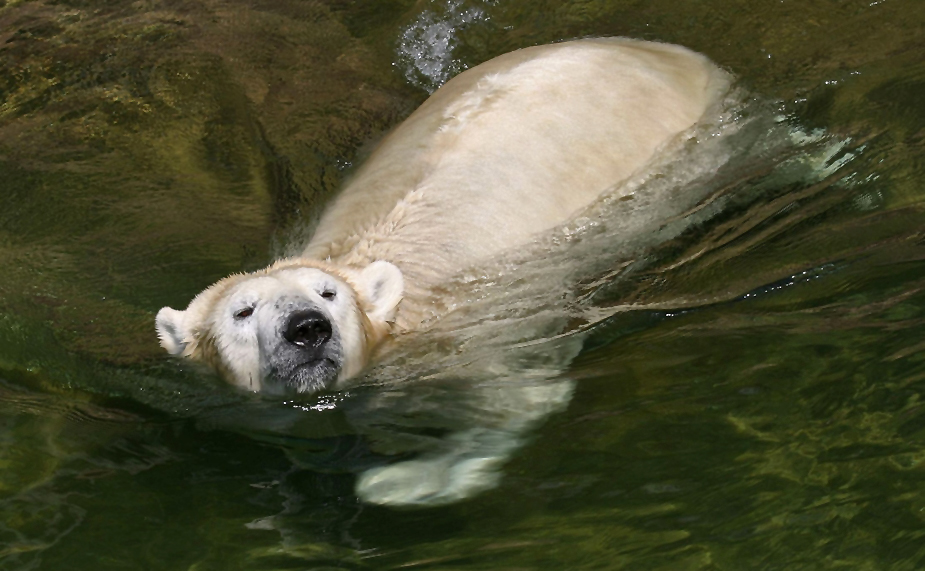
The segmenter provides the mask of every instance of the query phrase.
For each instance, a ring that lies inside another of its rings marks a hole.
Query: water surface
[[[925,564],[925,430],[923,188],[925,169],[925,9],[912,0],[773,2],[562,1],[430,2],[8,1],[0,9],[0,510],[1,569],[919,569]],[[738,78],[740,98],[656,176],[639,182],[637,203],[607,203],[534,245],[536,250],[463,274],[453,286],[469,294],[465,307],[372,373],[369,382],[409,381],[391,391],[377,388],[296,403],[266,401],[236,392],[199,369],[165,359],[153,333],[153,315],[162,305],[182,306],[201,288],[227,273],[260,267],[304,238],[322,207],[373,143],[457,71],[518,47],[593,35],[620,35],[679,43],[706,54]],[[479,417],[455,381],[471,362],[513,362],[520,373],[550,372],[540,357],[578,340],[580,354],[551,380],[575,383],[571,403],[536,427],[504,467],[498,488],[454,505],[415,511],[363,505],[353,493],[354,473],[430,445],[435,436]],[[676,192],[668,210],[644,208],[646,193]],[[383,394],[397,396],[402,406],[377,408]],[[432,412],[455,402],[442,426]]]

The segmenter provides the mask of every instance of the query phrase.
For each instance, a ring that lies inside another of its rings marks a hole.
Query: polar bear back
[[[380,144],[323,216],[304,255],[359,266],[379,258],[391,261],[423,288],[484,258],[529,241],[538,233],[557,226],[651,160],[659,149],[691,127],[728,88],[728,76],[703,56],[677,46],[616,38],[584,40],[529,48],[506,54],[460,74],[441,88]]]

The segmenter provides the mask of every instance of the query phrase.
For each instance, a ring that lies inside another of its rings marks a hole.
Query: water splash
[[[458,45],[458,33],[470,25],[488,20],[489,16],[483,7],[469,4],[461,0],[451,0],[446,2],[431,2],[432,9],[423,11],[414,21],[402,31],[396,50],[396,66],[400,68],[409,83],[432,93],[452,77],[465,70],[468,66],[453,54]]]

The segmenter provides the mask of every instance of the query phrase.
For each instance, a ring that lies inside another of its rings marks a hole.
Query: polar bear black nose
[[[283,334],[284,338],[291,343],[306,348],[314,348],[319,347],[330,339],[332,332],[331,324],[324,315],[317,311],[308,310],[296,312],[290,317]]]

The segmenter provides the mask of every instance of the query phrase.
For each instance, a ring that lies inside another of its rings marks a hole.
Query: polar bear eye
[[[238,320],[244,319],[252,315],[254,311],[254,307],[247,307],[242,309],[235,312],[233,317]]]
[[[328,290],[326,289],[320,293],[320,295],[323,299],[330,300],[334,299],[336,296],[336,292],[333,290]]]

